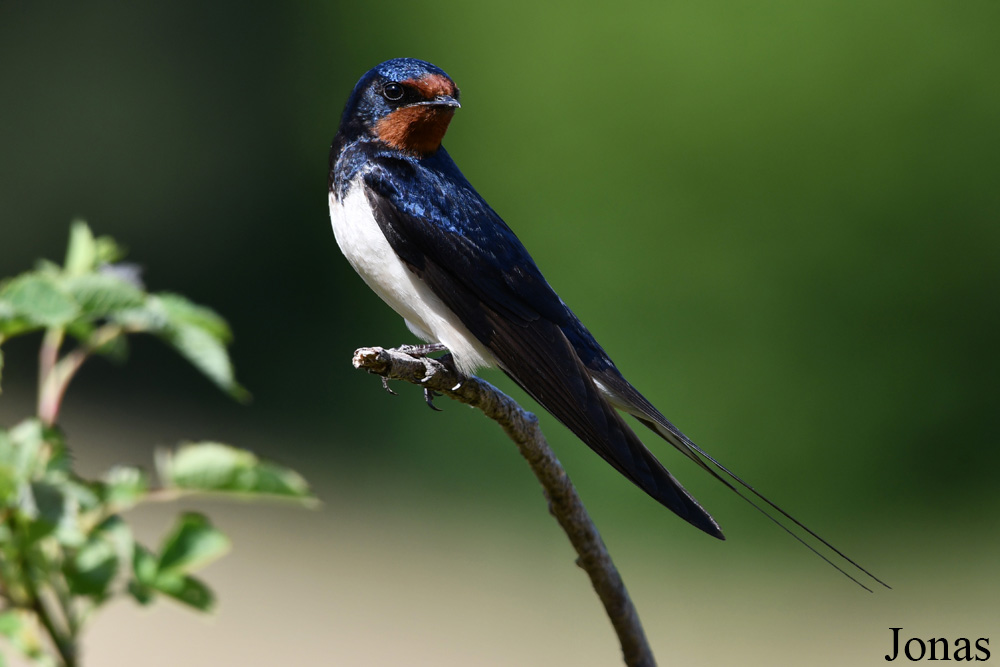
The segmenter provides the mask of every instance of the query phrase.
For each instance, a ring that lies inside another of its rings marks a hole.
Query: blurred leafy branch
[[[83,362],[95,355],[124,360],[129,334],[149,333],[165,341],[222,389],[241,402],[250,396],[235,380],[228,352],[231,332],[225,321],[211,310],[172,293],[145,291],[136,266],[120,263],[125,251],[109,237],[95,237],[84,222],[73,223],[64,266],[42,260],[34,270],[0,282],[0,345],[15,336],[44,331],[39,356],[37,415],[0,432],[0,634],[35,665],[72,667],[79,664],[78,647],[81,632],[95,611],[114,597],[129,595],[144,606],[162,594],[200,611],[212,610],[215,599],[210,589],[190,573],[223,555],[230,547],[228,538],[199,513],[183,513],[156,551],[137,542],[121,513],[141,503],[168,500],[195,493],[231,494],[244,498],[284,498],[306,503],[314,502],[306,482],[297,472],[256,458],[254,454],[222,443],[188,443],[156,457],[157,484],[139,467],[116,466],[99,479],[85,479],[73,472],[72,459],[57,420],[66,389]],[[0,348],[0,373],[3,367],[3,352]],[[0,652],[0,667],[7,663]]]

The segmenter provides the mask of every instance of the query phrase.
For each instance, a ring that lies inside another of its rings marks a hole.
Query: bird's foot
[[[436,360],[445,366],[458,378],[458,382],[454,386],[450,388],[450,391],[457,391],[464,383],[466,379],[466,375],[459,370],[455,362],[453,355],[449,352]]]
[[[465,378],[465,376],[459,371],[456,363],[453,354],[449,352],[435,360],[445,366],[448,370],[454,374],[459,378],[459,382],[455,388],[460,387]]]
[[[448,391],[457,391],[464,383],[466,376],[459,371],[452,354],[448,351],[445,345],[438,343],[431,343],[422,345],[412,345],[404,344],[393,350],[423,360],[426,372],[420,383],[425,383],[433,377],[432,367],[434,362],[440,363],[458,378],[458,382]],[[442,394],[428,387],[424,387],[424,399],[429,408],[436,411],[443,411],[434,404],[434,399]],[[389,387],[387,379],[384,375],[381,379],[383,389],[393,395],[397,394]],[[430,359],[428,355],[439,352],[446,352],[446,354],[434,360]]]
[[[459,378],[458,383],[449,391],[455,391],[461,387],[464,381],[465,377],[458,369],[455,363],[453,355],[449,352],[436,360]],[[442,410],[433,404],[433,399],[441,394],[425,387],[424,392],[425,401],[430,408],[436,411]],[[431,378],[430,370],[428,373],[420,382],[425,382]]]

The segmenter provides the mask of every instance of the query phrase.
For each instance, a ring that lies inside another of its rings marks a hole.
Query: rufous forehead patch
[[[431,99],[442,95],[454,97],[457,93],[457,88],[453,81],[444,75],[432,73],[428,74],[416,79],[409,79],[399,82],[413,88],[420,92],[426,99]]]

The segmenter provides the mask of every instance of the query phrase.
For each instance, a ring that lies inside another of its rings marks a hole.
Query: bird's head
[[[355,86],[345,108],[341,122],[341,133],[367,133],[393,148],[420,156],[432,153],[438,149],[452,117],[459,105],[459,91],[452,79],[441,69],[427,62],[409,58],[400,58],[383,62],[366,73]]]

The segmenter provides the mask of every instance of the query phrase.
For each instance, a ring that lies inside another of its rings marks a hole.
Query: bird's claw
[[[466,379],[466,377],[458,368],[453,355],[449,352],[436,360],[443,365],[458,377],[458,381],[449,391],[454,392],[461,388]]]
[[[436,396],[442,395],[428,388],[424,388],[424,395],[425,401],[430,408],[435,411],[443,411],[434,405],[433,401]]]
[[[449,352],[437,360],[441,363],[460,376],[459,382],[449,391],[457,391],[463,384],[464,378],[458,371],[453,357],[446,346],[440,343],[430,343],[421,345],[402,344],[394,350],[416,358],[428,358],[430,354],[441,352]],[[424,391],[424,400],[433,411],[443,411],[434,404],[434,398],[443,395],[425,386]],[[383,389],[391,394],[396,395],[396,392],[389,387],[387,378],[383,376],[382,381]],[[433,373],[429,366],[426,375],[418,382],[422,385],[432,378]]]

